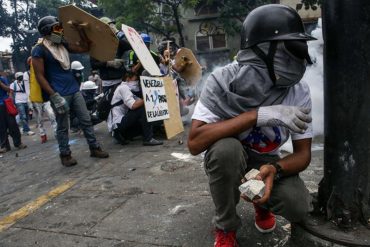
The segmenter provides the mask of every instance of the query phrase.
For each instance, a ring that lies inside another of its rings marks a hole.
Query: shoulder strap
[[[16,83],[13,83],[13,96],[15,100],[16,94]]]
[[[123,100],[121,100],[115,103],[116,104],[111,105],[111,108],[114,108],[115,107],[123,104]]]

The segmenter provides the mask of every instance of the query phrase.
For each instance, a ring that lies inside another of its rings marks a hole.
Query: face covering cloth
[[[239,115],[244,112],[263,106],[280,104],[288,93],[290,87],[299,82],[303,75],[305,66],[303,60],[298,59],[288,53],[282,42],[279,42],[277,48],[274,58],[274,68],[277,79],[277,86],[270,78],[267,67],[264,61],[257,56],[251,49],[240,50],[237,55],[237,62],[215,70],[208,78],[203,89],[199,100],[211,111],[222,119],[228,119]],[[266,55],[269,48],[269,42],[260,44],[259,47]],[[303,67],[297,66],[291,65],[301,61]],[[278,81],[282,78],[286,79],[288,82]]]

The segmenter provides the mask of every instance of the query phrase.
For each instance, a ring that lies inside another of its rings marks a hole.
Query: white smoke
[[[305,74],[302,80],[305,80],[308,84],[310,88],[312,103],[312,117],[313,121],[312,123],[314,135],[314,138],[320,136],[324,135],[324,115],[323,86],[323,45],[324,45],[322,33],[322,23],[320,18],[316,29],[312,31],[311,35],[318,40],[308,42],[309,53],[312,60],[315,64],[308,66]],[[293,152],[293,148],[292,143],[290,138],[281,148],[282,151]],[[322,150],[323,146],[319,143],[313,144],[312,150]]]
[[[314,64],[308,67],[305,74],[303,78],[308,84],[310,88],[312,101],[312,110],[313,126],[314,136],[319,136],[324,134],[324,116],[323,87],[323,47],[324,43],[323,41],[322,30],[321,19],[319,19],[317,28],[312,31],[311,35],[318,39],[317,40],[308,42],[309,49],[309,53],[314,63]]]

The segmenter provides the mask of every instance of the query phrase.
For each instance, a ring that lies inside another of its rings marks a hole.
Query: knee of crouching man
[[[234,166],[238,165],[238,161],[243,153],[243,148],[239,140],[232,138],[225,138],[218,141],[211,146],[208,150],[206,154],[205,159],[206,169],[212,169],[215,165],[220,169],[227,171]]]

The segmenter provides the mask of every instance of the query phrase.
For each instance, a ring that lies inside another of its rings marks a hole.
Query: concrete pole
[[[297,224],[292,224],[291,239],[296,246],[365,246],[370,247],[370,0],[324,0],[323,5],[324,64],[324,113],[325,117],[324,178],[320,183],[318,197],[315,203],[315,212],[304,221]]]
[[[370,226],[370,84],[370,0],[327,0],[323,4],[324,60],[324,101],[325,123],[324,177],[319,187],[319,204],[329,220],[335,221],[340,228],[352,228],[359,222],[365,225]]]

